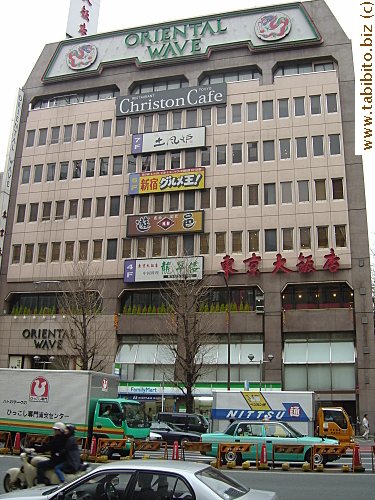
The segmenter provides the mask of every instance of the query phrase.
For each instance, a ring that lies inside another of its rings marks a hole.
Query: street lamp
[[[227,303],[227,318],[226,316],[227,324],[227,390],[230,391],[231,371],[231,360],[230,356],[231,352],[231,336],[230,313],[230,292],[228,280],[227,276],[223,270],[219,270],[217,273],[218,275],[222,275],[224,279],[226,287]]]
[[[34,357],[33,355],[34,362],[35,364],[39,364],[43,365],[43,369],[47,368],[46,367],[46,365],[53,363],[55,359],[55,357],[51,355],[50,357],[49,355],[48,359],[45,358],[41,359],[41,357],[37,355],[35,355]]]
[[[259,364],[259,384],[260,392],[262,389],[262,380],[263,364],[266,363],[270,363],[274,359],[274,355],[270,354],[267,356],[268,360],[260,359],[259,361],[255,360],[254,362],[254,354],[249,354],[248,357],[250,363],[254,363]]]

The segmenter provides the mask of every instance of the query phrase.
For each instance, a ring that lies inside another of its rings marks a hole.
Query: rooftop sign
[[[88,64],[79,64],[79,57],[85,58],[86,54],[78,40],[65,40],[60,43],[43,76],[43,81],[100,73],[104,65],[117,63],[134,63],[138,66],[166,64],[190,59],[209,58],[212,50],[218,50],[232,46],[246,46],[252,51],[283,49],[291,46],[321,43],[321,36],[301,3],[295,3],[208,16],[203,18],[196,18],[85,37],[85,44],[90,44],[91,54],[96,47],[98,56]],[[77,58],[72,64],[72,57]],[[67,63],[67,57],[70,62],[70,67]]]

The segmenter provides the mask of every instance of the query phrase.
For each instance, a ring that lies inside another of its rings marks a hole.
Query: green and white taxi
[[[210,456],[217,456],[218,446],[221,443],[252,443],[257,445],[258,449],[258,455],[260,456],[262,444],[265,443],[267,451],[267,455],[270,460],[272,456],[273,445],[293,445],[298,446],[298,452],[278,453],[276,452],[274,457],[276,462],[284,461],[295,462],[310,462],[311,458],[311,447],[315,445],[326,445],[339,446],[338,440],[303,435],[286,422],[260,421],[237,421],[230,424],[224,432],[218,432],[202,434],[201,439],[202,443],[212,443],[212,451],[205,453]],[[247,460],[255,461],[256,457],[256,446],[252,446],[249,452],[239,453],[232,451],[225,453],[222,459],[225,463],[229,461],[236,461],[237,465]],[[333,454],[321,454],[315,453],[314,460],[315,465],[322,464],[339,459],[341,455]]]

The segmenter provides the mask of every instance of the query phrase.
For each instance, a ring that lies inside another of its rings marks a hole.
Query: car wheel
[[[316,466],[321,464],[326,465],[327,461],[328,463],[328,458],[326,455],[318,454],[320,453],[315,453],[313,458],[314,466]],[[311,462],[311,450],[308,450],[305,455],[305,461],[309,463]]]
[[[3,486],[6,493],[16,490],[21,489],[23,489],[22,485],[19,479],[18,479],[13,483],[11,482],[11,478],[9,474],[6,474],[3,481]]]
[[[237,465],[242,465],[242,454],[240,453],[229,451],[224,454],[222,461],[224,465],[229,462],[233,462],[233,460],[236,464]]]

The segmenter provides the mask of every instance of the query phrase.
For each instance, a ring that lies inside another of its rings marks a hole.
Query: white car
[[[255,490],[241,484],[214,468],[205,464],[178,461],[174,462],[163,461],[159,463],[134,460],[117,464],[108,464],[100,466],[73,482],[59,487],[38,487],[10,492],[4,495],[0,495],[0,499],[30,500],[175,500],[179,499],[190,500],[232,500],[236,499],[247,500],[278,500],[276,493],[262,490]]]

